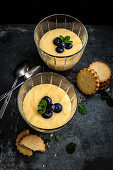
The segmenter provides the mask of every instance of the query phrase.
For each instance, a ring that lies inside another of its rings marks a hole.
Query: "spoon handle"
[[[12,92],[24,83],[24,81],[22,82],[10,90],[4,94],[0,96],[0,101],[4,99],[7,95],[10,95],[8,94]]]
[[[0,118],[1,120],[5,112],[7,106],[9,102],[12,95],[12,92],[10,92],[8,96],[6,98],[0,110]],[[19,78],[16,78],[12,86],[13,89],[16,85],[18,80],[18,79]]]

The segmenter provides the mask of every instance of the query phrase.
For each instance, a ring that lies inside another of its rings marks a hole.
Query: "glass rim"
[[[44,52],[42,53],[46,53],[44,54],[48,55],[52,57],[59,58],[66,58],[71,57],[78,54],[79,53],[84,49],[87,44],[88,40],[88,35],[86,27],[85,27],[83,23],[82,25],[82,22],[76,18],[70,15],[66,14],[53,14],[51,15],[50,15],[44,18],[40,21],[39,21],[34,30],[34,40],[37,47],[38,48],[42,51]],[[78,21],[83,27],[85,29],[86,35],[86,40],[84,44],[81,49],[77,52],[73,54],[66,56],[58,56],[52,55],[48,53],[41,49],[37,43],[36,42],[36,31],[38,26],[46,19],[50,17],[55,16],[56,15],[57,15],[61,16],[59,15],[66,16],[73,18],[73,19]]]
[[[19,107],[19,96],[21,89],[24,84],[20,87],[17,98],[17,101],[18,109],[21,115],[24,120],[29,126],[34,128],[35,129],[43,131],[41,132],[45,131],[46,134],[46,131],[50,132],[48,131],[52,132],[50,131],[54,132],[62,128],[70,122],[70,121],[70,119],[71,121],[74,116],[77,110],[78,106],[78,99],[77,94],[75,90],[75,87],[68,81],[70,80],[68,80],[63,76],[57,73],[51,72],[43,72],[41,73],[39,73],[33,76],[34,77],[38,75],[41,75],[42,73],[47,73],[54,74],[60,76],[69,82],[69,83],[73,88],[76,95],[77,101],[77,105],[73,115],[69,120],[69,121],[68,121],[64,124],[63,125],[56,128],[48,129],[40,128],[30,123],[25,117],[22,113]],[[32,78],[33,77],[30,78],[24,82],[24,83]]]

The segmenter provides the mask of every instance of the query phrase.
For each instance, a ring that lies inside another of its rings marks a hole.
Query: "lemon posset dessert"
[[[48,54],[48,59],[46,54],[46,58],[44,54],[40,54],[45,63],[51,68],[57,70],[61,71],[66,70],[72,67],[77,63],[81,56],[81,54],[76,54],[78,52],[82,49],[82,43],[80,39],[77,34],[76,35],[73,31],[66,29],[62,28],[58,28],[49,31],[44,34],[40,40],[39,45],[39,46],[42,50]],[[50,56],[49,55],[55,56],[55,58],[53,58]],[[71,56],[72,55],[73,55],[75,54],[77,55],[75,56]],[[69,56],[70,56],[72,57],[66,57]]]
[[[55,85],[49,84],[42,84],[34,87],[27,93],[24,99],[23,105],[23,109],[26,119],[33,125],[40,128],[47,129],[51,129],[59,127],[63,125],[67,122],[70,117],[71,111],[71,102],[69,97],[66,92],[59,87]],[[77,103],[76,104],[77,106]]]

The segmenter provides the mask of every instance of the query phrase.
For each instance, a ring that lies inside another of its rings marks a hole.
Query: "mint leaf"
[[[59,35],[59,37],[63,42],[65,38],[61,35]]]
[[[72,154],[76,149],[76,144],[74,142],[70,142],[72,143],[67,144],[66,149],[66,151],[70,154]]]
[[[86,106],[83,104],[78,104],[78,110],[80,114],[85,115],[87,112]]]
[[[43,99],[42,99],[39,104],[39,105],[43,105],[47,106],[47,102]]]
[[[72,43],[74,41],[70,41],[70,36],[66,36],[64,40],[65,43]]]
[[[72,43],[74,41],[70,41],[70,36],[66,36],[64,37],[61,35],[59,35],[59,37],[63,42],[68,43]]]
[[[66,40],[63,42],[68,43],[72,43],[73,41]]]
[[[40,104],[38,107],[38,112],[39,114],[43,114],[46,110],[46,106],[44,104],[41,108]]]
[[[42,106],[38,105],[38,110],[42,110],[44,108]]]
[[[45,108],[46,106],[42,104],[39,104],[38,106],[38,110],[41,110]]]
[[[39,104],[38,107],[38,113],[41,114],[42,114],[46,111],[47,103],[44,99],[42,99]]]
[[[61,140],[60,139],[60,138],[57,134],[55,137],[56,142],[57,141]]]
[[[65,36],[64,42],[66,39],[67,41],[70,40],[70,36]]]
[[[40,114],[42,114],[47,110],[43,109],[42,110],[38,110],[39,115]]]

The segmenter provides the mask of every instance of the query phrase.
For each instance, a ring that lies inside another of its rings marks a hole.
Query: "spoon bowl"
[[[35,75],[43,70],[42,67],[43,66],[38,65],[40,66],[36,66],[31,69],[25,74],[24,79],[26,80]],[[24,83],[24,81],[20,83],[16,86],[4,94],[0,96],[0,101],[6,97],[8,95],[10,95],[8,94],[12,92]]]
[[[42,66],[38,65],[40,66],[36,66],[31,69],[28,71],[26,73],[24,77],[25,81],[26,80],[40,72],[42,72]]]
[[[14,75],[17,79],[18,76],[18,78],[24,76],[29,69],[29,63],[26,61],[21,62],[15,69],[14,71]]]

